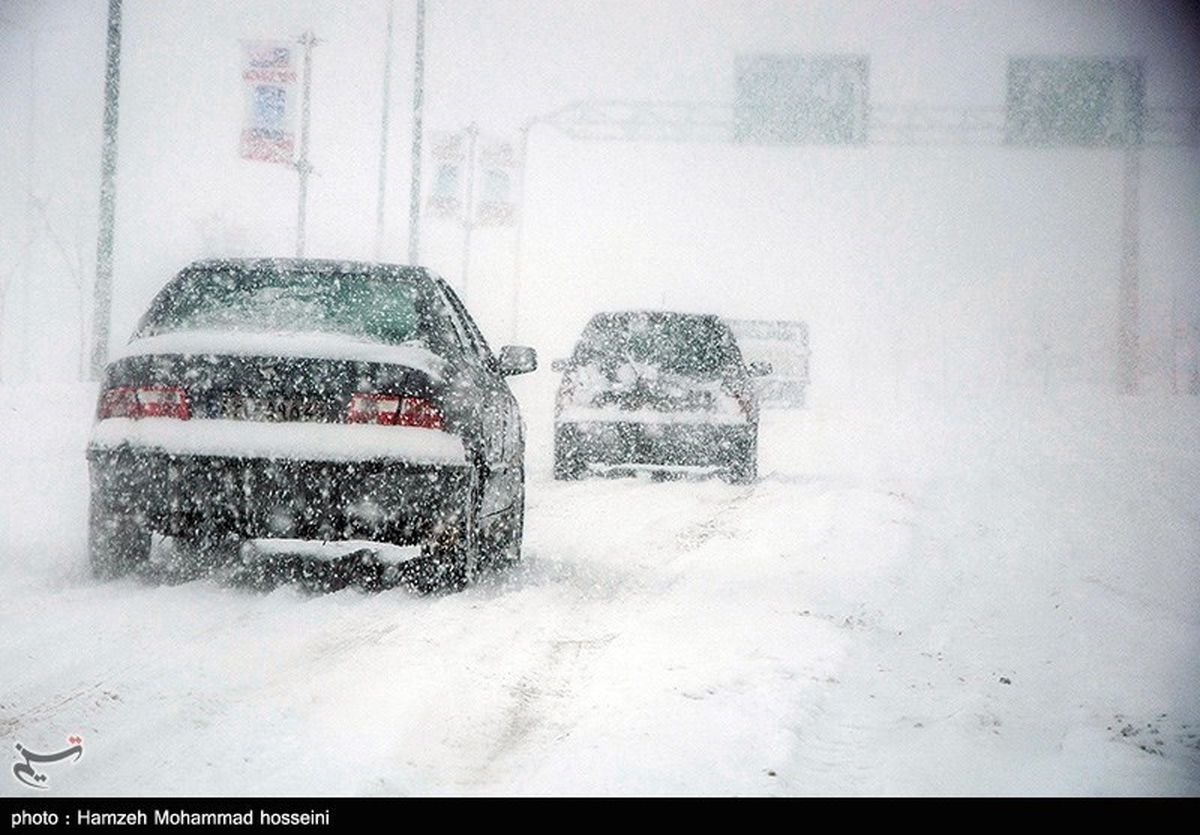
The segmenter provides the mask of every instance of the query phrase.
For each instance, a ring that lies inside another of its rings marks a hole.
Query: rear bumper
[[[599,421],[595,422],[558,422],[555,427],[556,454],[570,458],[582,465],[591,464],[617,465],[626,464],[668,467],[730,467],[746,455],[747,444],[753,444],[755,429],[754,424],[648,423],[624,421]]]
[[[466,504],[470,477],[465,463],[418,463],[385,459],[338,461],[184,454],[122,444],[114,446],[89,446],[88,455],[93,504],[102,512],[137,513],[151,530],[170,537],[232,533],[249,539],[278,537],[325,540],[368,539],[404,545],[426,541],[454,522]]]

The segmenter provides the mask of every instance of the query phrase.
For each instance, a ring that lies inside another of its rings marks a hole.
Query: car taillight
[[[749,418],[753,415],[754,409],[754,398],[748,391],[740,391],[735,396],[739,406],[746,417]]]
[[[139,419],[149,417],[165,417],[186,420],[191,416],[187,394],[182,387],[153,385],[151,386],[118,386],[106,390],[100,400],[98,415],[99,419],[116,418]]]
[[[436,406],[424,398],[374,393],[356,393],[352,396],[346,419],[348,423],[374,423],[386,425],[398,425],[437,429],[443,429],[443,418]]]

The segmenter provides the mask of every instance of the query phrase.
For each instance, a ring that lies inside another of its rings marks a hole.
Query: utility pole
[[[306,219],[308,180],[313,169],[308,159],[310,124],[311,68],[313,46],[317,43],[317,37],[309,30],[299,37],[299,43],[304,46],[304,59],[302,85],[301,127],[299,157],[294,164],[299,177],[298,214],[296,248],[296,258],[303,258],[305,253]]]
[[[394,21],[394,0],[387,0],[387,15],[383,83],[378,184],[374,256],[376,261],[381,261],[385,226],[385,210],[387,175],[388,137],[389,125],[392,48]]]
[[[115,215],[118,109],[121,37],[121,0],[109,0],[108,11],[100,192],[96,274],[94,292],[94,327],[91,372],[93,379],[99,379],[107,362],[112,299],[114,228]]]
[[[19,303],[21,309],[28,310],[35,237],[35,183],[37,164],[36,124],[38,109],[38,94],[37,61],[40,30],[16,24],[6,18],[0,17],[0,23],[28,34],[30,38],[28,73],[29,96],[25,135],[24,238],[21,245]],[[29,334],[28,317],[22,317],[18,322],[18,376],[25,376],[28,370]],[[4,295],[6,288],[0,286],[0,339],[2,339],[4,319]],[[0,354],[0,380],[3,379],[3,356]]]
[[[425,40],[425,0],[417,0],[417,7],[413,105],[413,131],[411,169],[409,232],[409,245],[408,260],[411,265],[419,265],[420,257],[421,162],[422,152],[422,119]]]
[[[546,123],[557,127],[555,120],[564,114],[569,114],[581,105],[575,104],[563,107],[547,113],[527,118],[519,129],[517,169],[517,184],[516,195],[517,207],[514,236],[514,265],[512,295],[512,315],[511,319],[512,339],[514,343],[518,342],[522,289],[524,226],[527,207],[526,190],[529,148],[532,131],[538,124]]]
[[[512,293],[511,338],[513,343],[517,343],[520,323],[522,272],[522,249],[524,229],[524,218],[527,205],[525,192],[526,186],[526,165],[531,130],[540,120],[536,117],[527,120],[519,130],[519,149],[517,178],[518,184],[516,198],[519,202],[514,233],[514,264]]]
[[[29,310],[30,286],[32,282],[32,264],[34,253],[35,180],[37,165],[36,120],[38,109],[38,80],[37,76],[38,30],[28,29],[30,35],[29,74],[30,98],[28,108],[26,131],[26,151],[25,236],[20,291],[22,309]],[[29,316],[20,318],[19,354],[20,362],[18,367],[19,375],[23,378],[28,375],[29,334]],[[81,285],[80,294],[85,291]]]
[[[475,123],[471,123],[465,130],[468,140],[467,163],[467,178],[463,221],[464,237],[461,290],[464,305],[467,299],[471,248],[471,240],[474,227],[474,185],[476,161],[476,150],[479,128]]]
[[[1123,190],[1119,300],[1118,356],[1118,378],[1120,391],[1127,394],[1137,394],[1139,381],[1139,292],[1138,283],[1140,151],[1136,142],[1123,149]]]
[[[532,130],[537,125],[543,123],[553,124],[553,119],[563,110],[557,110],[550,113],[532,117],[526,120],[519,129],[517,169],[517,186],[515,200],[518,201],[514,234],[514,260],[511,325],[513,343],[517,342],[519,332],[522,288],[524,226],[527,207],[526,190],[528,165],[527,161]]]

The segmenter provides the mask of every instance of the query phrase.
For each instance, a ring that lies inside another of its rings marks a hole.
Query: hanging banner
[[[463,198],[461,193],[463,189],[464,138],[461,133],[443,133],[433,134],[431,145],[431,155],[434,165],[433,181],[427,203],[427,207],[434,216],[445,219],[452,218],[458,215]]]
[[[285,41],[242,41],[242,76],[245,87],[246,103],[244,123],[241,135],[240,154],[245,159],[293,165],[295,141],[293,126],[295,109],[296,85],[295,50],[293,44]]]
[[[433,134],[429,152],[433,163],[432,182],[426,204],[431,215],[446,220],[467,221],[463,214],[471,212],[470,224],[477,226],[506,226],[514,223],[516,212],[513,182],[517,163],[513,143],[489,137],[479,137],[474,144],[474,159],[467,159],[471,143],[464,132]],[[475,176],[473,195],[466,194],[472,168]]]
[[[476,222],[480,225],[504,226],[513,224],[515,216],[512,182],[517,162],[512,143],[489,139],[483,142],[479,155],[480,184]]]

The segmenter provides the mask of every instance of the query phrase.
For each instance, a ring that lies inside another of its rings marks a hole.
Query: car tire
[[[482,495],[481,468],[475,465],[471,470],[467,501],[458,521],[437,537],[422,544],[422,556],[407,563],[407,578],[411,586],[422,595],[446,591],[461,591],[474,579],[479,566],[481,553],[480,511]]]
[[[498,530],[495,536],[489,540],[487,559],[489,563],[501,568],[513,565],[520,561],[523,538],[525,491],[524,468],[520,467],[518,473],[519,488],[512,507],[495,526]]]
[[[754,483],[757,479],[757,445],[758,427],[756,422],[742,432],[741,436],[734,445],[734,456],[724,473],[727,481],[733,484],[747,484]]]
[[[134,513],[120,513],[104,508],[93,498],[89,512],[88,544],[90,564],[94,576],[100,579],[113,579],[126,575],[148,561],[151,548],[151,533],[142,520]]]

